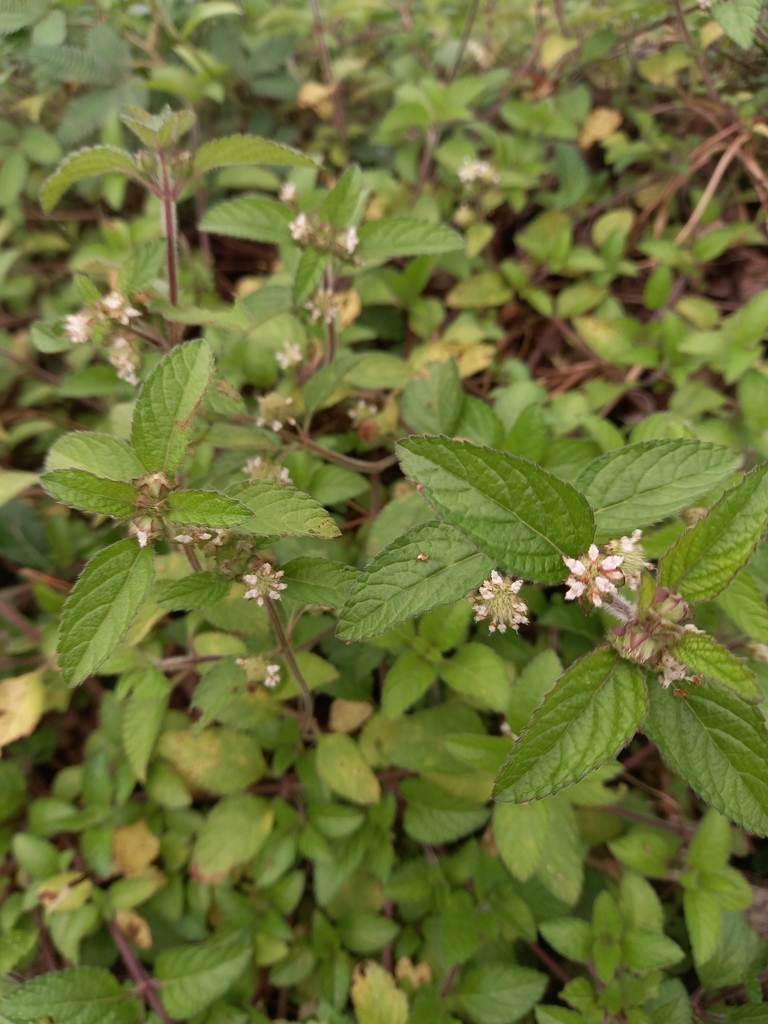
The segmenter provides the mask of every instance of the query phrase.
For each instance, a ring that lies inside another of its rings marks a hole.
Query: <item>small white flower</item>
[[[279,685],[280,681],[280,666],[276,664],[266,665],[266,676],[263,683],[264,686],[269,689],[273,689]]]
[[[102,299],[100,304],[103,312],[108,318],[115,320],[126,326],[130,324],[130,319],[140,316],[139,310],[129,306],[119,292],[114,290]]]
[[[282,429],[284,422],[294,424],[295,420],[291,415],[287,415],[288,408],[292,405],[293,401],[292,397],[283,395],[278,392],[272,392],[258,398],[259,408],[259,415],[256,420],[257,426],[262,427],[270,426],[273,431],[277,432]]]
[[[137,529],[136,533],[136,537],[138,541],[141,548],[147,547],[148,541],[148,533],[141,529]]]
[[[327,324],[332,324],[340,308],[339,301],[332,290],[320,288],[313,299],[306,302],[303,307],[310,312],[311,318],[313,322],[317,322],[322,319]]]
[[[293,366],[300,364],[303,358],[301,347],[298,343],[294,343],[285,341],[281,352],[275,353],[275,358],[282,370],[286,370]]]
[[[458,172],[458,175],[462,183],[469,184],[479,181],[485,184],[496,184],[499,180],[499,176],[498,172],[489,162],[477,159],[473,160],[466,157]]]
[[[188,534],[180,534],[175,536],[174,540],[178,543],[185,544],[190,544],[194,542],[192,536]]]
[[[139,358],[133,350],[128,339],[118,334],[111,342],[109,353],[109,361],[116,368],[118,377],[137,387],[139,381],[136,372],[140,364]]]
[[[352,255],[357,247],[359,240],[358,234],[355,227],[352,227],[347,230],[339,232],[336,237],[336,242],[339,247],[344,250],[347,254]]]
[[[287,182],[281,186],[279,193],[279,199],[285,203],[290,203],[295,200],[297,192],[297,187],[295,183]]]
[[[476,622],[490,619],[489,632],[498,631],[503,634],[510,625],[516,632],[521,624],[528,623],[527,607],[524,601],[517,596],[523,584],[522,579],[505,578],[494,569],[489,580],[484,581],[478,591],[478,596],[472,598]]]
[[[68,315],[65,319],[64,329],[71,342],[76,343],[83,343],[90,340],[93,320],[92,316],[86,311],[82,311],[77,313]]]
[[[602,607],[605,597],[615,594],[617,590],[616,583],[624,580],[624,575],[620,568],[624,561],[624,556],[616,554],[602,554],[596,544],[591,544],[586,554],[577,559],[563,556],[563,561],[571,573],[566,581],[568,588],[564,599],[570,601],[585,597],[595,607]]]
[[[641,581],[643,568],[653,568],[650,564],[646,562],[641,542],[642,530],[636,529],[629,537],[625,536],[609,541],[604,547],[609,556],[621,555],[623,559],[621,565],[625,584],[633,590],[637,590]],[[606,567],[607,559],[602,563]]]
[[[661,671],[658,677],[660,683],[664,688],[668,688],[670,684],[674,682],[687,680],[692,681],[693,677],[689,676],[686,667],[679,663],[669,651],[664,651],[661,656],[658,663],[658,667]]]
[[[280,591],[285,590],[287,585],[279,581],[284,575],[283,571],[275,571],[270,563],[264,563],[254,573],[243,575],[243,581],[251,588],[243,595],[246,600],[255,599],[260,607],[264,606],[266,596],[275,601],[282,599]]]
[[[359,399],[355,406],[347,410],[348,415],[354,425],[357,426],[379,414],[377,406],[362,399]]]
[[[305,213],[300,213],[295,220],[288,224],[293,240],[301,244],[309,242],[312,237],[312,227]]]

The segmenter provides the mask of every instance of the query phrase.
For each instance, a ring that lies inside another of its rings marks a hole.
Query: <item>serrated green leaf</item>
[[[148,547],[142,549],[136,540],[127,539],[113,544],[99,552],[86,566],[66,601],[62,615],[58,644],[59,668],[68,685],[75,686],[98,669],[118,645],[150,591],[154,577],[152,548]]]
[[[550,823],[550,804],[546,801],[536,801],[520,805],[509,803],[496,803],[493,814],[493,828],[495,840],[502,859],[513,875],[521,881],[525,882],[532,877],[540,860],[549,831]]]
[[[462,693],[495,711],[504,712],[509,704],[510,692],[510,683],[504,664],[495,652],[483,644],[470,643],[464,645],[449,659],[442,661],[439,670],[441,678],[455,691]]]
[[[677,542],[659,562],[659,580],[662,587],[675,587],[689,602],[709,601],[719,594],[746,564],[768,528],[768,464],[764,464],[746,475],[736,486],[725,493],[699,522],[680,537]]]
[[[361,805],[372,805],[377,803],[382,795],[378,780],[364,759],[357,744],[351,737],[341,733],[320,735],[317,748],[317,770],[320,777],[332,790],[351,802]]]
[[[339,620],[338,637],[347,640],[360,640],[378,635],[414,616],[441,605],[451,604],[464,597],[487,577],[492,567],[490,560],[476,550],[475,546],[447,523],[428,522],[409,531],[387,547],[376,556],[356,583]]]
[[[437,437],[414,437],[397,443],[397,453],[406,476],[423,486],[423,495],[440,513],[453,522],[488,555],[505,568],[532,581],[558,583],[566,576],[563,555],[575,557],[589,547],[594,537],[594,522],[589,504],[575,489],[527,460],[485,448]]]
[[[709,493],[740,468],[741,456],[729,449],[694,440],[673,439],[643,442],[609,452],[588,464],[577,477],[574,486],[585,495],[593,509],[598,533],[603,536],[617,536],[666,518],[684,510]]]
[[[146,472],[145,468],[127,443],[111,435],[85,431],[76,431],[64,435],[56,440],[49,450],[46,459],[45,467],[47,472],[63,469],[80,469],[109,479],[130,482],[143,476]]]
[[[30,1024],[44,1019],[51,1024],[114,1024],[121,1004],[126,1001],[127,995],[116,978],[107,969],[96,967],[82,967],[40,975],[28,981],[0,1002],[0,1015],[14,1024]]]
[[[333,189],[323,202],[319,212],[321,221],[328,224],[337,229],[348,228],[356,211],[362,188],[362,173],[359,167],[353,164],[349,166],[341,176]]]
[[[409,778],[400,782],[400,791],[407,803],[403,824],[407,834],[419,843],[440,844],[453,842],[470,834],[485,826],[491,812],[474,802],[450,795],[432,783],[420,778]]]
[[[699,966],[709,960],[716,950],[720,936],[722,921],[722,911],[715,897],[704,889],[686,889],[683,894],[683,904],[687,929],[693,950],[695,963]]]
[[[735,577],[725,590],[718,595],[716,602],[743,632],[752,639],[762,643],[768,643],[768,610],[766,602],[749,570],[745,568]]]
[[[516,965],[490,963],[470,969],[463,974],[455,993],[458,1003],[474,1024],[511,1024],[521,1018],[539,1001],[548,985],[548,977],[534,970]]]
[[[193,853],[190,872],[195,880],[204,884],[211,884],[225,880],[231,869],[251,859],[260,849],[271,831],[274,821],[274,813],[268,801],[250,794],[239,794],[221,800],[212,808],[198,834]]]
[[[290,310],[292,306],[292,293],[290,289],[273,285],[266,285],[247,296],[242,302],[252,321],[252,328],[259,327],[280,313]]]
[[[353,567],[342,563],[319,558],[297,557],[282,565],[283,579],[288,588],[285,596],[299,604],[331,608],[342,608],[348,599],[357,574]]]
[[[669,691],[649,682],[650,709],[643,730],[658,747],[665,761],[708,803],[750,832],[760,835],[768,835],[768,735],[763,717],[757,709],[726,689],[704,683],[692,690],[687,697],[676,697]]]
[[[195,155],[193,166],[193,175],[198,176],[216,168],[256,164],[261,165],[306,167],[314,169],[317,164],[296,150],[255,136],[241,134],[212,140],[203,144]]]
[[[146,779],[147,767],[167,709],[171,691],[171,687],[167,679],[158,669],[148,668],[141,671],[130,695],[124,704],[121,719],[123,747],[129,762],[137,778],[143,783]]]
[[[251,935],[240,929],[224,937],[188,946],[164,950],[157,958],[155,966],[155,976],[161,983],[161,999],[169,1015],[174,1018],[185,1019],[203,1010],[223,994],[242,973],[252,957],[253,947]]]
[[[235,499],[213,491],[192,490],[171,492],[164,501],[162,513],[164,518],[174,523],[211,528],[228,529],[239,526],[252,519],[252,513],[250,509]]]
[[[281,484],[258,480],[234,485],[228,489],[228,494],[252,510],[253,517],[241,525],[238,532],[267,536],[312,536],[327,539],[339,536],[339,529],[329,512],[321,505],[301,490]]]
[[[41,479],[41,483],[52,496],[62,503],[89,513],[102,514],[118,518],[128,519],[136,514],[137,491],[128,483],[103,478],[79,469],[62,469],[47,473]]]
[[[722,2],[714,4],[711,9],[711,15],[723,29],[727,36],[743,49],[748,49],[752,47],[762,5],[760,0],[733,0],[727,3]]]
[[[549,795],[582,778],[595,768],[613,758],[631,738],[643,719],[648,707],[645,681],[638,667],[619,658],[612,650],[600,649],[574,663],[547,696],[515,744],[495,784],[494,795],[497,800],[519,803]]]
[[[682,960],[685,954],[678,944],[668,937],[653,930],[641,928],[629,928],[624,934],[622,942],[622,962],[638,973],[643,973],[668,967]]]
[[[133,157],[126,151],[113,146],[99,146],[80,150],[69,155],[43,184],[40,191],[40,203],[45,212],[49,212],[54,208],[63,194],[74,184],[85,179],[110,173],[124,174],[141,182],[141,177]]]
[[[359,230],[359,243],[355,251],[355,257],[367,260],[385,261],[397,257],[428,255],[435,255],[462,250],[465,244],[462,236],[447,227],[420,220],[403,218],[390,218],[364,223]]]
[[[146,242],[125,261],[118,275],[117,282],[117,290],[124,296],[130,298],[150,288],[160,273],[167,257],[167,241],[163,239],[153,239]]]
[[[281,245],[292,241],[289,225],[292,215],[286,206],[274,200],[255,196],[246,196],[222,203],[207,212],[199,226],[201,230],[211,233],[254,241]]]
[[[216,604],[227,597],[232,587],[232,580],[215,571],[205,571],[198,573],[193,573],[181,579],[160,581],[156,589],[155,597],[160,607],[176,610],[188,611],[206,608]]]
[[[52,5],[53,0],[2,0],[0,7],[0,36],[10,34],[35,23],[45,14]]]
[[[160,471],[171,475],[181,462],[191,433],[195,413],[206,392],[213,373],[213,355],[207,341],[197,340],[177,346],[160,361],[140,391],[133,416],[132,441],[136,454],[148,471]]]
[[[685,636],[670,649],[673,656],[695,674],[700,674],[729,688],[746,700],[757,701],[763,699],[763,693],[755,675],[747,665],[719,644],[709,634],[690,634]]]
[[[387,673],[381,700],[383,713],[390,719],[395,719],[420,699],[427,691],[436,678],[436,666],[414,651],[410,651],[401,655]]]

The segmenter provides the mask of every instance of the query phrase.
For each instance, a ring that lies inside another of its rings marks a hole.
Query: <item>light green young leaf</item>
[[[319,213],[321,221],[328,224],[337,229],[347,228],[351,223],[358,205],[362,188],[362,174],[360,168],[353,164],[346,169],[331,192],[322,203]]]
[[[463,645],[451,658],[443,661],[439,669],[440,676],[451,688],[498,712],[506,711],[510,697],[510,682],[503,662],[496,653],[484,644],[469,643]]]
[[[727,36],[743,49],[747,50],[752,47],[762,5],[760,0],[733,0],[727,3],[723,2],[715,3],[711,9],[711,15],[723,29]]]
[[[649,686],[650,708],[643,731],[658,747],[665,761],[709,804],[753,834],[768,835],[768,735],[761,712],[726,689],[704,683],[692,690],[687,697],[676,697],[669,691],[651,682]]]
[[[39,478],[38,474],[17,470],[8,470],[0,469],[0,506],[5,504],[28,488],[34,485],[38,482]]]
[[[74,184],[85,179],[110,173],[124,174],[138,181],[142,180],[136,164],[131,154],[126,151],[113,146],[98,146],[80,150],[69,155],[43,184],[40,191],[40,204],[45,212],[50,212],[56,205],[63,194]]]
[[[699,966],[711,958],[718,945],[722,923],[722,911],[716,898],[706,890],[693,888],[684,890],[683,897],[683,904],[687,929],[693,950],[695,964]]]
[[[427,691],[436,678],[436,666],[414,651],[410,651],[401,655],[387,673],[382,696],[382,709],[387,718],[394,720],[420,699]]]
[[[376,777],[364,759],[356,742],[345,733],[321,734],[317,748],[317,770],[320,777],[332,790],[351,802],[362,805],[372,805],[377,803],[381,796],[380,786]]]
[[[225,993],[245,969],[253,954],[253,944],[249,932],[241,930],[233,932],[222,938],[217,938],[201,943],[164,950],[157,958],[155,965],[155,976],[161,983],[161,999],[169,1015],[174,1018],[185,1019],[203,1010]]]
[[[608,452],[587,465],[577,477],[574,486],[585,495],[594,511],[598,534],[602,536],[619,536],[682,511],[710,492],[740,468],[741,456],[729,449],[694,440],[673,439],[643,442]]]
[[[765,600],[748,568],[744,568],[718,596],[716,602],[743,632],[752,639],[762,643],[768,643],[768,610]]]
[[[19,928],[15,928],[0,937],[0,977],[4,976],[10,972],[22,958],[26,956],[36,944],[37,936],[34,930],[26,930]]]
[[[204,3],[198,3],[193,9],[182,31],[182,35],[186,38],[201,24],[209,19],[230,16],[237,16],[242,17],[243,12],[239,6],[229,0],[210,0]]]
[[[691,634],[685,636],[670,649],[673,656],[695,674],[700,674],[732,690],[744,699],[757,702],[763,699],[763,693],[755,675],[747,665],[719,644],[708,634]]]
[[[129,762],[137,778],[144,783],[146,779],[147,767],[167,709],[171,691],[171,687],[164,674],[154,667],[141,670],[133,688],[132,693],[124,703],[121,721],[123,747]]]
[[[563,666],[556,652],[551,649],[546,649],[532,659],[525,667],[513,684],[507,717],[507,721],[513,733],[520,734],[531,719],[533,713],[556,683],[562,674]]]
[[[222,203],[208,211],[199,225],[201,230],[211,233],[254,241],[280,245],[291,242],[291,233],[288,225],[292,218],[291,210],[274,200],[256,196],[248,196]]]
[[[67,600],[62,615],[58,644],[59,668],[68,686],[75,686],[98,669],[118,645],[150,591],[154,577],[152,547],[141,548],[135,539],[126,539],[104,548],[88,563]]]
[[[612,651],[600,648],[574,663],[547,696],[515,744],[495,784],[494,795],[497,800],[519,803],[549,795],[582,778],[589,772],[613,758],[631,738],[643,719],[648,707],[645,681],[638,667],[621,659]]]
[[[203,144],[196,153],[193,164],[193,176],[198,176],[218,167],[252,165],[289,166],[315,168],[317,164],[296,150],[252,135],[235,135],[210,141]]]
[[[680,537],[676,544],[659,562],[659,580],[662,587],[675,587],[687,600],[696,603],[713,599],[723,590],[748,561],[768,528],[768,464],[763,464],[745,476],[736,486],[725,493],[699,522]]]
[[[436,437],[413,437],[398,443],[397,452],[405,474],[423,487],[423,495],[440,513],[453,522],[488,555],[508,570],[535,582],[561,583],[567,572],[562,556],[576,557],[588,548],[594,537],[594,522],[591,510],[585,499],[574,488],[525,459],[462,442]]]
[[[156,303],[152,309],[171,322],[193,325],[217,327],[236,333],[244,334],[255,326],[253,322],[249,311],[244,302],[236,298],[234,304],[212,309],[201,307],[175,307],[167,303]]]
[[[243,692],[247,682],[247,678],[241,666],[237,665],[235,656],[228,656],[215,663],[205,674],[197,685],[191,702],[193,707],[200,709],[204,713],[194,726],[194,730],[197,734],[209,724]]]
[[[346,373],[360,361],[360,356],[354,354],[342,355],[328,366],[323,367],[310,377],[304,387],[303,396],[305,411],[305,421],[308,423],[315,411],[322,407],[335,393],[341,384]]]
[[[103,478],[79,469],[62,469],[47,473],[41,479],[41,483],[52,496],[62,503],[89,513],[101,514],[119,518],[128,519],[136,514],[137,491],[129,483]]]
[[[526,1014],[541,998],[548,985],[548,977],[532,969],[509,964],[489,963],[468,970],[462,974],[460,983],[456,990],[456,997],[461,1008],[475,1024],[512,1024]]]
[[[43,974],[33,978],[4,998],[0,1004],[0,1015],[13,1024],[28,1024],[42,1020],[53,1021],[53,1024],[114,1024],[118,1019],[120,1004],[130,997],[110,971],[99,967],[82,967]]]
[[[416,433],[444,434],[453,435],[463,409],[464,395],[456,362],[451,359],[444,362],[433,362],[424,369],[425,376],[420,374],[408,383],[400,399],[401,412],[408,426]]]
[[[456,232],[442,225],[433,224],[422,220],[402,218],[389,218],[384,220],[370,221],[362,225],[358,231],[359,243],[355,251],[355,257],[366,260],[385,261],[397,257],[428,255],[435,255],[462,250],[465,244],[463,237]]]
[[[512,874],[523,883],[532,877],[540,860],[549,831],[550,823],[550,804],[546,801],[532,801],[522,805],[507,803],[497,803],[494,808],[493,817],[493,830],[496,843],[502,859]]]
[[[710,808],[702,819],[690,844],[688,852],[688,866],[707,872],[718,871],[726,866],[730,856],[730,827],[727,819],[717,811]]]
[[[330,255],[313,248],[309,248],[304,251],[300,259],[296,272],[293,293],[293,302],[296,307],[302,306],[317,290],[324,272],[330,261]]]
[[[628,928],[623,937],[621,961],[634,971],[642,974],[671,966],[684,958],[685,954],[678,944],[664,934],[646,928]]]
[[[205,394],[213,373],[213,355],[207,341],[197,340],[179,345],[162,358],[140,391],[133,416],[132,441],[135,452],[147,470],[173,474],[183,457],[191,432],[195,413]]]
[[[130,256],[123,265],[118,275],[117,282],[117,290],[124,296],[130,298],[150,288],[160,273],[166,259],[167,251],[167,241],[161,238],[149,240],[140,246],[137,251]]]
[[[274,821],[274,813],[268,801],[250,794],[238,794],[223,799],[216,804],[209,813],[195,843],[190,870],[192,877],[202,884],[212,884],[225,880],[231,869],[248,861],[258,852],[271,831]]]
[[[378,554],[355,584],[348,602],[341,614],[337,635],[344,640],[360,640],[378,635],[414,616],[441,605],[451,604],[464,597],[487,577],[492,567],[491,561],[449,524],[431,521],[409,531]]]
[[[421,843],[438,844],[451,843],[472,833],[485,826],[490,815],[489,811],[475,802],[452,796],[432,783],[420,778],[409,778],[400,783],[400,790],[407,803],[403,824],[406,832],[411,838]]]
[[[48,451],[45,466],[47,472],[63,469],[80,469],[108,479],[129,482],[146,474],[145,468],[127,443],[111,435],[84,431],[75,431],[59,437]]]
[[[339,536],[339,529],[329,512],[320,504],[298,489],[274,482],[257,480],[234,485],[228,489],[228,494],[252,510],[253,517],[240,526],[238,532],[265,536],[312,536],[327,539]]]
[[[191,490],[181,490],[170,493],[165,500],[162,513],[164,518],[174,523],[195,526],[226,529],[237,527],[252,519],[252,513],[250,509],[235,499],[213,491]]]
[[[282,582],[289,587],[284,596],[298,604],[332,608],[342,608],[348,599],[357,574],[353,567],[339,562],[318,558],[299,556],[282,565],[283,575]]]
[[[593,937],[592,929],[587,921],[574,917],[563,917],[551,921],[543,922],[540,926],[541,933],[549,945],[562,955],[577,962],[585,963],[592,957]]]
[[[162,581],[158,584],[155,595],[157,602],[161,607],[176,610],[188,611],[206,608],[218,603],[227,597],[232,587],[232,580],[214,571],[206,571],[198,573],[193,573],[180,579]]]

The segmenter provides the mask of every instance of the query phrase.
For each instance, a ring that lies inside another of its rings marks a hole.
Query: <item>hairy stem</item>
[[[286,660],[300,688],[302,707],[307,727],[311,723],[313,716],[313,696],[297,662],[288,638],[273,602],[269,597],[265,597],[264,601],[280,645],[280,649]]]

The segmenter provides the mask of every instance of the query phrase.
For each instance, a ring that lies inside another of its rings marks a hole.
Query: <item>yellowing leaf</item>
[[[112,854],[113,862],[116,872],[130,877],[144,872],[160,852],[160,841],[150,830],[144,818],[131,825],[116,829],[113,836]]]
[[[146,920],[133,910],[118,910],[115,915],[115,922],[120,931],[136,945],[139,949],[146,950],[150,949],[153,941],[150,926]]]
[[[567,39],[560,35],[555,34],[547,37],[544,41],[541,50],[539,63],[544,70],[548,71],[555,67],[563,57],[576,48],[578,41],[571,39]]]
[[[706,49],[725,35],[723,28],[717,22],[713,20],[703,26],[699,33],[700,42],[702,49]]]
[[[594,143],[602,141],[614,133],[620,126],[623,120],[622,114],[618,111],[603,107],[598,107],[591,112],[583,123],[579,136],[579,146],[585,150],[590,148]]]
[[[322,781],[341,796],[355,803],[363,805],[372,805],[379,801],[381,792],[378,780],[364,759],[358,746],[351,738],[342,733],[321,735],[317,749],[317,769]]]
[[[39,721],[44,709],[44,689],[40,671],[34,671],[20,676],[5,679],[0,682],[0,748],[32,733]]]
[[[81,872],[72,871],[60,874],[47,879],[38,886],[37,893],[41,903],[48,913],[76,910],[86,902],[92,890],[92,882],[88,879],[84,879]]]
[[[409,957],[403,956],[397,962],[395,968],[395,975],[398,981],[406,981],[414,991],[424,985],[432,982],[432,972],[429,964],[425,961],[415,966]]]
[[[335,89],[335,85],[326,85],[318,82],[308,81],[300,89],[297,102],[300,108],[312,108],[322,120],[330,120],[333,115],[333,103],[331,98]]]
[[[332,732],[345,733],[355,732],[370,717],[374,710],[373,705],[367,702],[352,701],[341,698],[336,698],[331,705],[329,726]]]
[[[365,961],[356,967],[353,975],[350,993],[355,1008],[358,1024],[406,1024],[409,1014],[408,1000],[406,994],[398,989],[391,974],[374,961]]]
[[[676,49],[671,49],[664,53],[655,55],[638,62],[638,70],[643,78],[655,85],[671,88],[675,87],[678,72],[690,66],[693,59],[686,53]]]

